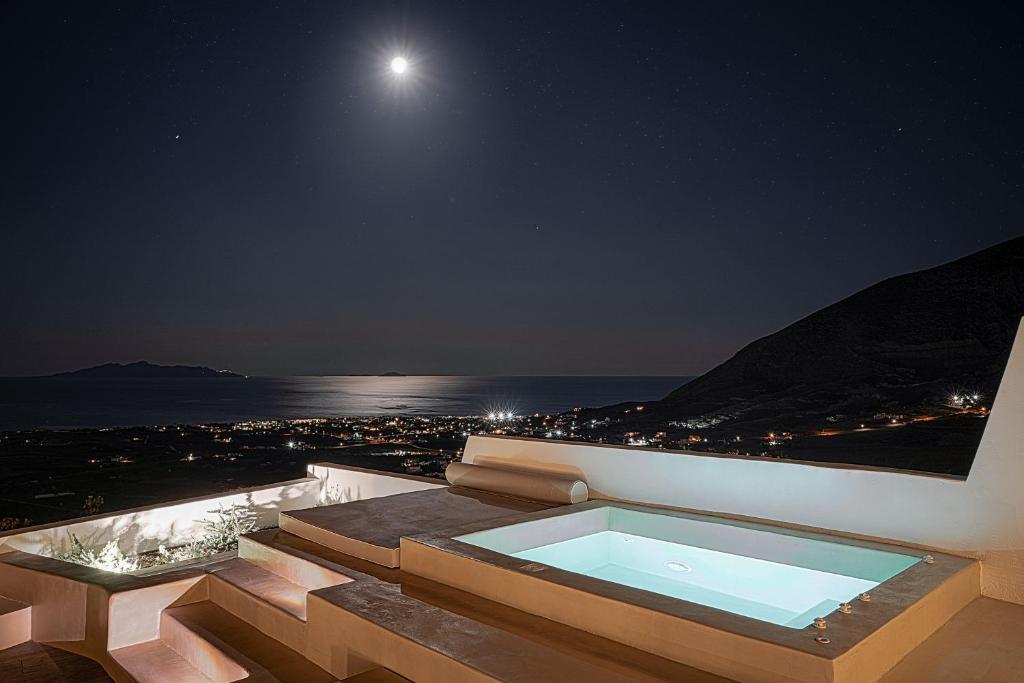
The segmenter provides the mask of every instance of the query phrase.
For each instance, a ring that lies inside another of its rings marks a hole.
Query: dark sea
[[[576,406],[589,407],[661,398],[690,379],[686,377],[560,376],[537,377],[429,376],[385,377],[329,376],[231,379],[122,379],[0,378],[0,430],[49,429],[232,422],[259,419],[385,415],[483,415],[493,411],[523,414],[562,412]]]

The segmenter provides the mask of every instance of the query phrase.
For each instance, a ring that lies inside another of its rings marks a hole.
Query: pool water
[[[602,530],[566,540],[510,553],[514,557],[723,610],[790,628],[803,628],[813,623],[814,617],[827,615],[840,605],[877,586],[881,581],[857,577],[661,540],[614,530]],[[879,556],[886,579],[918,562],[917,558],[887,552],[869,551]]]

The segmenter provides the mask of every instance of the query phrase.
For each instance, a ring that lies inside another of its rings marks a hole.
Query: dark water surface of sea
[[[575,406],[594,407],[629,401],[659,399],[691,378],[683,377],[596,377],[523,377],[423,376],[391,377],[328,376],[230,379],[120,379],[0,378],[0,430],[43,429],[233,422],[248,420],[379,415],[482,415],[494,411],[513,411],[520,414],[563,412]]]

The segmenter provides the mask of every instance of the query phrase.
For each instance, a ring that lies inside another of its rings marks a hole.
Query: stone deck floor
[[[1024,606],[983,597],[975,600],[905,658],[882,679],[882,683],[917,683],[923,681],[931,683],[1006,683],[1024,681]]]
[[[0,651],[0,680],[4,683],[107,683],[113,681],[98,663],[85,657],[62,650],[32,642],[28,642]]]
[[[401,537],[459,527],[467,524],[498,519],[521,513],[550,509],[552,505],[524,500],[457,487],[445,487],[298,510],[283,512],[284,516],[346,538],[385,549],[399,549]]]
[[[429,603],[550,646],[586,661],[597,662],[647,681],[691,681],[695,683],[721,683],[724,679],[516,610],[405,573],[398,569],[389,569],[330,550],[283,532],[269,530],[258,534],[265,540],[320,555],[328,560],[400,585],[403,593]],[[1024,606],[979,597],[909,655],[882,679],[882,683],[1006,683],[1024,680]],[[111,680],[99,665],[89,659],[55,648],[33,643],[25,643],[0,652],[0,683],[105,683]]]
[[[522,636],[540,641],[585,660],[606,662],[614,660],[622,672],[637,676],[641,680],[688,681],[703,683],[722,683],[724,679],[561,625],[395,569],[387,568],[330,550],[284,532],[274,531],[259,532],[265,542],[276,543],[319,555],[330,561],[399,585],[404,594]],[[882,679],[880,683],[1024,683],[1024,606],[987,598],[978,598],[912,652]]]

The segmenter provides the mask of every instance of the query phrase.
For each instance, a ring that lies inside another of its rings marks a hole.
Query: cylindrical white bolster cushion
[[[579,479],[551,474],[523,472],[469,464],[460,462],[453,462],[447,466],[446,478],[453,485],[544,502],[560,504],[579,503],[587,500],[589,493],[587,484]]]

